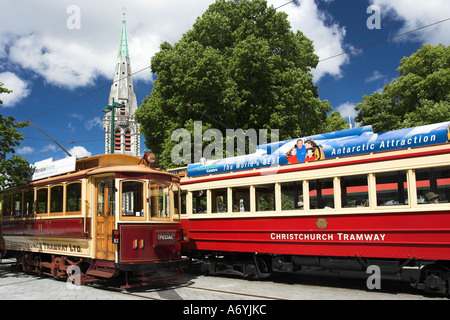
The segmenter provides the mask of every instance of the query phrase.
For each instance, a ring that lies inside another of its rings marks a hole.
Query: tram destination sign
[[[32,178],[32,182],[33,181],[61,174],[75,171],[76,163],[76,156],[71,157],[67,157],[63,159],[55,161],[51,158],[37,162],[31,165],[33,167],[34,171]]]

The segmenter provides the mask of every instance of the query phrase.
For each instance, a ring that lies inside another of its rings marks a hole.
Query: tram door
[[[96,222],[96,258],[106,260],[115,260],[115,244],[112,243],[112,231],[115,226],[115,189],[116,191],[113,178],[101,178],[96,180]]]

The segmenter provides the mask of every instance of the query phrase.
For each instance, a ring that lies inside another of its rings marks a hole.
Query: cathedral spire
[[[127,57],[129,58],[129,54],[128,47],[127,39],[126,24],[125,13],[123,13],[122,26],[121,36],[120,41],[118,56],[118,57],[122,56]]]
[[[139,124],[135,121],[134,114],[138,107],[132,77],[131,66],[128,48],[125,14],[124,12],[122,20],[122,25],[118,56],[116,61],[115,68],[114,78],[109,96],[108,105],[112,105],[117,102],[123,106],[115,110],[114,125],[114,150],[111,150],[111,112],[104,115],[103,122],[103,126],[105,130],[105,153],[119,153],[140,156],[140,143]]]

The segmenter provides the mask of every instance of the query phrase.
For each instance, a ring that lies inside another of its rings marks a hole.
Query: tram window
[[[207,211],[207,194],[206,190],[202,190],[198,191],[194,191],[192,194],[193,213],[196,214],[202,213],[206,213]]]
[[[144,216],[143,203],[143,187],[144,183],[137,181],[126,181],[122,183],[122,216],[138,216],[136,217]]]
[[[404,205],[409,203],[407,186],[407,182],[406,171],[397,171],[391,172],[379,173],[375,174],[376,183],[377,205],[380,206],[385,206]]]
[[[342,208],[359,207],[364,207],[369,205],[368,200],[368,182],[367,175],[355,175],[357,176],[341,177],[341,183],[340,181],[341,189]]]
[[[55,186],[50,188],[50,212],[53,213],[62,213],[63,211],[63,186]]]
[[[450,166],[445,167],[431,168],[416,170],[416,183],[418,204],[443,203],[450,203]]]
[[[250,188],[248,187],[236,187],[232,189],[233,212],[249,212],[250,210]]]
[[[170,209],[169,188],[169,184],[158,184],[154,183],[150,185],[150,199],[149,203],[151,215],[152,218],[168,218],[170,215]]]
[[[36,202],[36,213],[40,214],[47,213],[48,199],[48,190],[47,188],[37,189]]]
[[[330,209],[334,208],[334,197],[333,178],[328,178],[326,179],[320,179],[309,181],[309,193],[310,209]]]
[[[28,190],[24,192],[24,215],[32,215],[33,213],[34,195],[34,191],[32,190]]]
[[[259,185],[255,186],[256,204],[256,211],[274,211],[275,209],[275,185],[273,184],[268,184],[266,185]]]
[[[13,196],[13,216],[18,217],[20,217],[22,214],[22,193],[15,193]]]
[[[115,216],[115,193],[117,190],[115,186],[115,181],[107,178],[105,180],[101,180],[97,181],[97,216]]]
[[[11,216],[13,210],[12,209],[12,196],[10,195],[7,195],[3,196],[3,207],[2,205],[3,211],[3,217],[6,217]]]
[[[66,212],[80,212],[81,210],[81,183],[73,183],[66,185]]]
[[[187,207],[187,192],[184,190],[182,190],[181,193],[181,213],[182,215],[187,213],[186,209]]]
[[[212,213],[224,213],[228,212],[228,192],[227,188],[222,188],[224,189],[215,189],[211,190],[212,198]]]
[[[179,185],[175,184],[172,185],[173,193],[174,212],[174,219],[179,219],[180,217],[180,190]]]
[[[290,210],[303,209],[304,202],[303,195],[303,181],[295,181],[293,182],[281,183],[281,204],[282,210]]]

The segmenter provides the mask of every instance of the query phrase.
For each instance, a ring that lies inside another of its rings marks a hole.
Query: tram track
[[[259,299],[276,300],[291,300],[284,298],[271,296],[254,294],[240,292],[234,291],[230,291],[217,289],[200,287],[196,286],[189,286],[190,289],[202,290],[207,291],[221,293],[236,295],[242,296],[246,296],[255,298]]]

